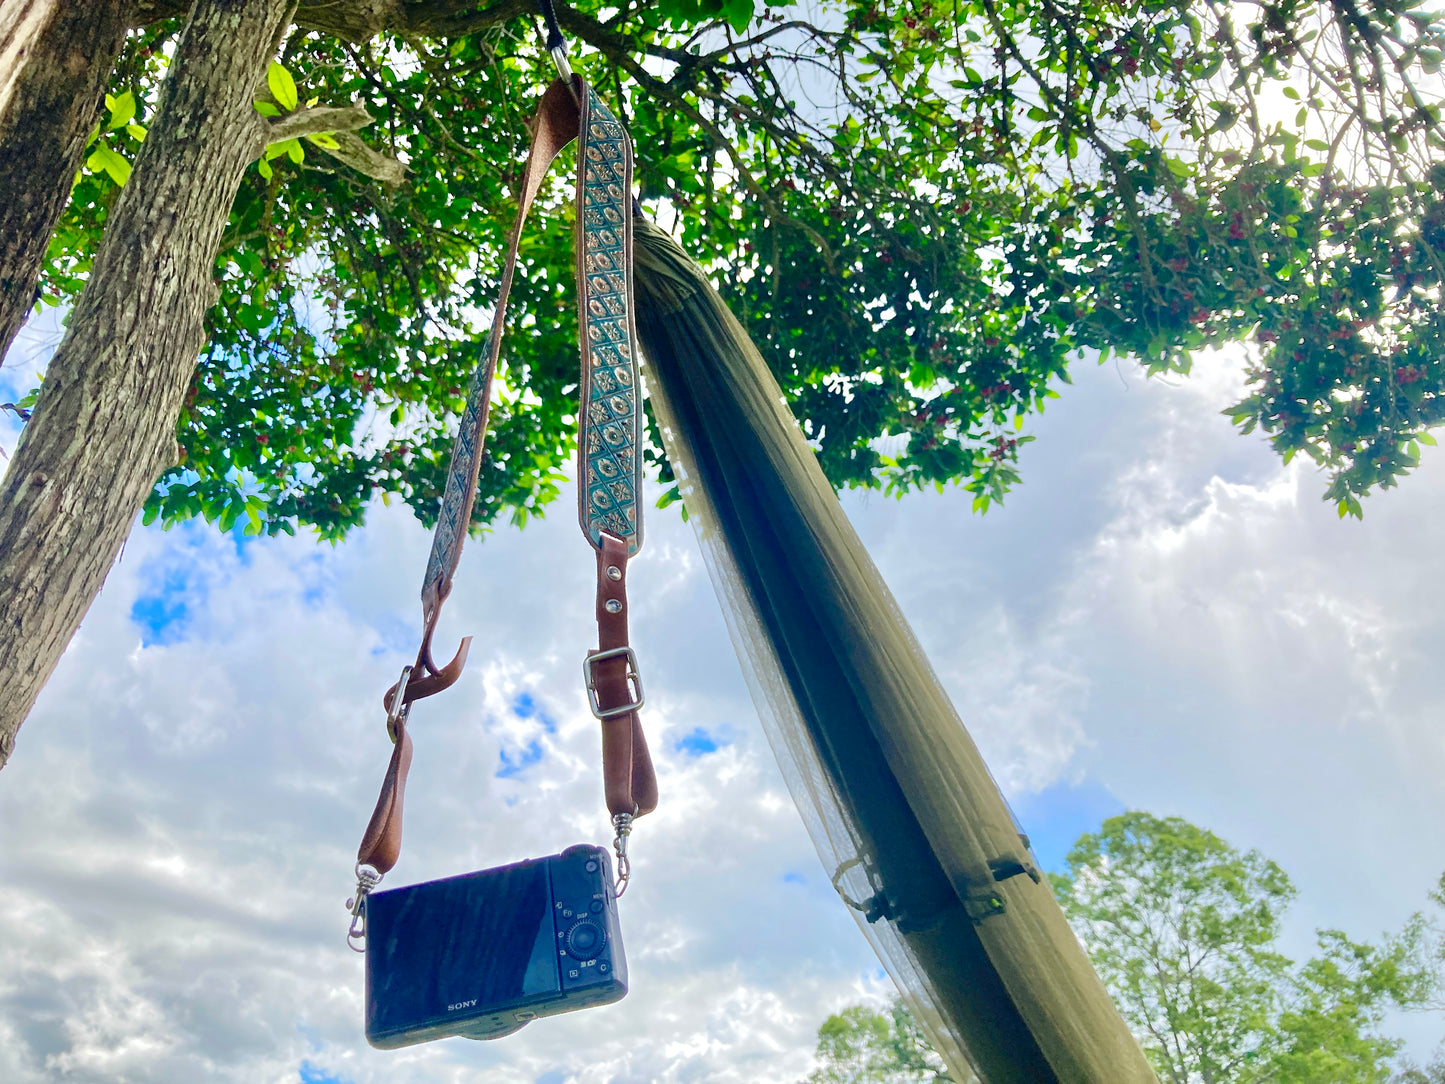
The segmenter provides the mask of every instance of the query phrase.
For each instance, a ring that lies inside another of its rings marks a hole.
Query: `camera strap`
[[[633,820],[657,806],[657,781],[638,716],[644,696],[637,660],[628,637],[627,565],[642,543],[640,438],[643,430],[632,301],[632,153],[626,130],[586,82],[558,62],[566,77],[549,85],[530,125],[532,140],[490,330],[472,380],[456,440],[422,589],[423,633],[417,657],[384,696],[388,731],[394,745],[377,804],[357,854],[358,893],[347,903],[353,914],[350,944],[364,937],[361,919],[363,898],[394,866],[400,855],[404,790],[413,752],[408,726],[411,704],[455,684],[465,664],[472,637],[464,638],[450,663],[437,667],[430,648],[440,611],[452,587],[476,496],[491,394],[522,230],[529,209],[558,153],[579,138],[576,202],[576,236],[581,368],[578,449],[579,520],[584,534],[596,551],[598,646],[583,661],[584,680],[591,709],[601,723],[604,791],[616,834],[614,845],[618,858],[617,895],[624,891],[629,872],[627,844]]]

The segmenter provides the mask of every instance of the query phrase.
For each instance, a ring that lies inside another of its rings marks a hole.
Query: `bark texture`
[[[36,0],[6,0],[0,7],[0,70],[10,74],[0,100],[0,363],[34,303],[36,285],[51,234],[68,198],[103,97],[106,81],[123,44],[130,7],[129,0],[101,0],[60,4]]]
[[[0,114],[5,110],[28,55],[54,18],[59,8],[59,0],[5,0],[0,6]]]
[[[341,40],[358,43],[388,31],[440,37],[462,36],[536,10],[534,0],[300,0],[294,18],[296,25],[326,33]],[[147,25],[160,19],[184,13],[189,0],[136,0],[136,9],[132,21],[134,25]]]
[[[204,339],[203,316],[218,294],[212,278],[215,256],[239,182],[262,133],[251,99],[293,10],[292,0],[199,0],[181,37],[149,134],[114,207],[90,277],[48,370],[37,404],[0,487],[0,689],[0,767],[10,758],[18,728],[89,607],[159,473],[176,460],[175,426]]]

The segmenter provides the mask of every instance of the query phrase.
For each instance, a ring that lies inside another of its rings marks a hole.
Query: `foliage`
[[[635,137],[643,204],[671,220],[747,320],[836,484],[904,490],[961,481],[983,510],[1015,484],[1027,425],[1084,350],[1138,357],[1151,371],[1186,370],[1193,349],[1248,338],[1257,354],[1249,395],[1229,411],[1243,429],[1262,428],[1285,458],[1304,451],[1332,473],[1327,496],[1354,515],[1365,492],[1395,483],[1445,414],[1445,314],[1440,306],[1445,215],[1438,81],[1445,22],[1412,0],[1216,4],[1211,0],[1041,0],[828,0],[797,7],[740,0],[672,0],[616,7],[588,0],[559,14],[576,41],[573,60],[621,110]],[[292,141],[270,147],[240,190],[217,268],[221,297],[178,436],[185,458],[159,485],[146,514],[172,522],[195,515],[271,533],[309,524],[334,539],[360,521],[373,494],[400,497],[428,522],[436,515],[450,438],[495,292],[530,104],[548,68],[533,29],[505,3],[460,15],[431,4],[438,16],[356,43],[301,25],[286,43],[263,105],[285,114],[303,99],[339,106],[360,100],[378,121],[366,138],[410,171],[398,187]],[[567,183],[559,174],[526,232],[475,523],[534,515],[557,494],[574,437],[575,357]],[[51,302],[72,298],[83,283],[110,205],[140,135],[127,124],[109,129],[77,182],[42,284]],[[112,80],[112,101],[130,101],[143,130],[178,22],[164,19],[133,33]],[[321,7],[339,19],[352,0]]]
[[[903,1003],[897,1000],[883,1012],[861,1005],[853,1006],[827,1018],[819,1029],[816,1056],[821,1065],[807,1079],[806,1084],[942,1084],[952,1080],[939,1057],[928,1044],[917,1023]]]
[[[1391,1084],[1445,1084],[1445,1055],[1437,1057],[1424,1069],[1409,1065],[1392,1079]]]
[[[1338,930],[1318,930],[1319,955],[1298,967],[1276,950],[1280,921],[1296,891],[1284,871],[1257,852],[1241,853],[1212,833],[1181,820],[1134,812],[1106,820],[1098,833],[1084,835],[1067,856],[1068,873],[1050,878],[1064,910],[1162,1079],[1170,1084],[1204,1081],[1366,1084],[1388,1080],[1388,1061],[1400,1044],[1375,1033],[1387,1008],[1428,1006],[1439,985],[1438,942],[1423,916],[1416,914],[1401,932],[1378,946],[1354,941]]]
[[[1241,853],[1212,833],[1179,819],[1132,812],[1106,820],[1098,833],[1083,834],[1067,857],[1067,873],[1050,875],[1053,888],[1109,991],[1167,1084],[1445,1084],[1445,1056],[1423,1070],[1407,1064],[1392,1078],[1388,1064],[1401,1043],[1375,1034],[1388,1007],[1445,1009],[1445,941],[1438,921],[1416,912],[1399,933],[1376,945],[1353,941],[1339,930],[1316,931],[1320,954],[1298,967],[1276,950],[1280,922],[1296,891],[1281,867],[1254,851]],[[905,1005],[896,1001],[886,1013],[856,1005],[828,1018],[818,1032],[816,1069],[806,1084],[899,1084],[950,1079]],[[1444,874],[1429,899],[1445,909]]]

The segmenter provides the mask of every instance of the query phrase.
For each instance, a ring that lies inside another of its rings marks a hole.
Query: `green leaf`
[[[257,100],[254,104],[255,110],[262,115],[268,117],[277,117],[281,115],[281,112],[274,103],[262,100]]]
[[[273,61],[269,66],[267,74],[268,87],[279,106],[286,112],[296,110],[298,103],[298,93],[296,83],[287,69],[278,62]]]
[[[324,133],[316,133],[306,136],[308,140],[317,146],[330,150],[340,149],[340,145],[331,133]]]
[[[263,157],[257,161],[257,165],[258,171],[263,178],[270,180],[274,177],[274,172],[267,160]]]
[[[723,0],[722,15],[736,33],[741,34],[745,32],[754,15],[754,0]]]
[[[126,126],[127,133],[137,140],[143,142],[147,135],[147,129],[139,124],[131,123]]]
[[[105,95],[105,103],[110,115],[106,128],[111,131],[124,127],[132,121],[136,112],[136,103],[132,92],[127,91],[121,95],[113,97],[109,95]]]
[[[129,178],[132,166],[126,159],[102,142],[97,144],[86,161],[87,167],[93,172],[105,171],[118,186],[123,186]]]
[[[1430,433],[1421,431],[1415,438],[1421,443],[1430,446],[1437,446],[1437,440]]]
[[[304,159],[304,150],[299,140],[295,138],[288,138],[268,145],[263,156],[265,160],[272,160],[287,155],[295,164],[301,164]]]

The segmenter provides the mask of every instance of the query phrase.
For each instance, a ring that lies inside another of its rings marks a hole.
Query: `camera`
[[[620,1000],[627,992],[627,977],[609,854],[602,848],[583,844],[548,857],[370,894],[365,900],[366,1038],[373,1047],[391,1049],[446,1037],[491,1039],[510,1034],[534,1019]]]

